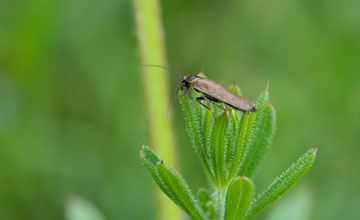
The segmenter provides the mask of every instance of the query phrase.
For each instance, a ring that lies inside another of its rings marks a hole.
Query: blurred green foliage
[[[65,202],[74,195],[89,201],[108,219],[156,219],[151,180],[138,159],[139,146],[146,143],[144,108],[139,70],[131,2],[127,0],[84,1],[80,0],[49,1],[45,0],[0,1],[0,219],[65,219]],[[182,73],[198,73],[203,65],[207,77],[228,85],[234,80],[238,83],[245,97],[254,97],[270,82],[271,101],[277,110],[277,132],[270,152],[263,165],[261,175],[254,179],[259,191],[305,150],[318,143],[319,153],[316,164],[300,183],[305,190],[312,205],[307,212],[309,219],[357,219],[360,200],[360,174],[358,170],[360,115],[360,40],[360,2],[355,0],[335,1],[288,1],[282,0],[260,1],[186,1],[162,1],[163,18],[170,66]],[[185,123],[179,106],[176,102],[173,106],[179,154],[182,174],[194,190],[206,182],[185,130]],[[275,215],[269,212],[275,204],[254,219],[265,219]],[[177,79],[173,77],[173,86]]]

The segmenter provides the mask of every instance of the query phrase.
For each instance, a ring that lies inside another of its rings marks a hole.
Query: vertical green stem
[[[166,163],[173,167],[176,167],[176,162],[174,142],[174,138],[171,120],[171,115],[167,114],[167,107],[169,102],[168,91],[168,75],[163,70],[156,68],[142,68],[142,75],[146,108],[149,136],[151,145],[162,158],[166,158]],[[139,48],[140,58],[142,64],[153,64],[166,66],[166,59],[163,32],[159,4],[158,0],[133,0],[137,35]],[[181,219],[181,214],[179,209],[158,189],[156,195],[157,196],[160,219],[165,220],[171,219],[176,220]]]
[[[222,220],[224,219],[225,205],[225,201],[226,187],[222,187],[216,187],[215,191],[216,197],[216,206],[217,218],[215,219]]]

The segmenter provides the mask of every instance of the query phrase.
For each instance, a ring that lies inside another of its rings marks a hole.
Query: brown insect
[[[143,65],[146,66],[150,66],[162,68],[167,70],[175,74],[182,79],[181,83],[183,89],[184,87],[188,90],[191,86],[198,92],[204,95],[195,99],[202,105],[207,108],[210,108],[205,105],[202,101],[206,100],[212,102],[219,103],[223,103],[226,105],[244,112],[249,111],[255,112],[256,108],[254,104],[250,101],[239,95],[235,93],[229,89],[219,84],[212,80],[198,76],[194,75],[185,75],[183,76],[170,68],[156,65]]]

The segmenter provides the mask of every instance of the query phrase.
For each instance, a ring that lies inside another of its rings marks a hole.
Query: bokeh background
[[[76,196],[95,206],[106,219],[156,219],[152,179],[141,165],[138,154],[140,144],[147,144],[145,112],[131,0],[52,0],[6,0],[0,2],[0,220],[64,219],[66,205]],[[318,145],[318,157],[309,173],[285,196],[258,215],[255,219],[359,219],[360,189],[359,155],[360,129],[360,0],[333,1],[287,0],[253,1],[184,0],[180,1],[161,1],[169,66],[182,73],[198,73],[203,65],[207,76],[226,85],[236,81],[246,97],[255,99],[269,81],[271,100],[277,111],[277,129],[272,148],[254,181],[259,192],[311,146]],[[176,101],[172,106],[180,171],[194,190],[207,184],[186,132],[183,116],[179,105]],[[175,85],[177,78],[171,75],[171,86]]]

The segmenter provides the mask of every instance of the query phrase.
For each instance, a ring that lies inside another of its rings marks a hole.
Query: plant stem
[[[217,218],[215,219],[222,220],[223,220],[223,218],[225,210],[224,211],[225,205],[225,200],[226,188],[224,187],[216,187],[214,192],[215,196],[213,199],[215,202],[216,200],[216,208]]]
[[[155,150],[161,157],[165,156],[167,164],[176,168],[176,157],[174,143],[174,138],[170,114],[167,114],[167,107],[169,102],[168,91],[168,74],[160,69],[147,67],[142,69],[142,75],[146,108],[149,137],[151,146],[154,146]],[[166,66],[166,59],[164,41],[159,4],[158,0],[133,0],[137,35],[139,48],[140,58],[142,64],[153,64]],[[157,188],[156,198],[157,196],[160,219],[165,220],[172,219],[177,220],[182,219],[180,210]]]

